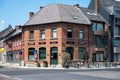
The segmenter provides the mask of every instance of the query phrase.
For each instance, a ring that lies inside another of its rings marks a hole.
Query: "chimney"
[[[80,8],[79,4],[75,4],[74,7],[76,8]]]
[[[31,19],[31,18],[34,14],[34,12],[29,12],[29,19]]]
[[[99,0],[95,0],[95,12],[98,13],[99,13]]]
[[[45,7],[42,6],[40,6],[40,10],[41,10]]]
[[[16,30],[19,30],[21,27],[21,25],[18,26],[17,24],[15,27]]]

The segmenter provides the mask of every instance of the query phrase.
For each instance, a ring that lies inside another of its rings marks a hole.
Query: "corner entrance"
[[[58,48],[56,47],[52,47],[51,50],[51,65],[57,65],[58,63]]]

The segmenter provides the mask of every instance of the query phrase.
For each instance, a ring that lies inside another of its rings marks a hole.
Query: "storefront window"
[[[46,59],[46,48],[39,48],[39,59]]]
[[[85,48],[81,47],[78,49],[78,59],[80,60],[84,60],[85,58]]]
[[[96,62],[104,61],[104,52],[96,52],[98,53],[93,53],[93,61]]]
[[[31,60],[35,60],[34,52],[35,48],[29,48],[28,55],[28,59]]]

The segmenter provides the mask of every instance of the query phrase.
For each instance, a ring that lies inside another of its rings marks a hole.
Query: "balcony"
[[[94,31],[94,35],[107,35],[107,32],[105,31]]]
[[[119,26],[120,26],[120,22],[117,22],[116,25]]]
[[[116,39],[120,39],[120,35],[115,35],[114,38]]]
[[[97,48],[96,46],[95,50],[96,52],[99,51],[105,51],[105,48]]]
[[[114,47],[114,53],[120,53],[120,47]]]

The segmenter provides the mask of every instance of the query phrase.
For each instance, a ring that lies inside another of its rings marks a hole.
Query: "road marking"
[[[14,80],[21,80],[23,79],[17,78],[16,78],[9,76],[1,74],[0,75],[1,76],[5,78],[10,78]]]

